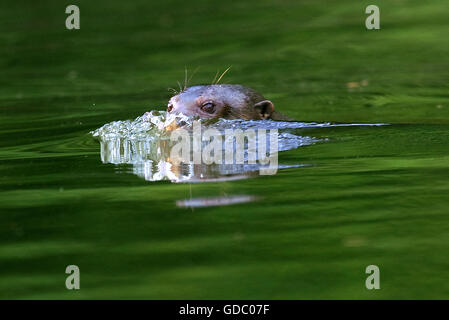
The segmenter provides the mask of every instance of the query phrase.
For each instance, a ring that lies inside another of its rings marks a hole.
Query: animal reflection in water
[[[204,160],[205,148],[219,137],[223,161],[194,161],[196,152],[190,150],[189,155],[174,153],[173,148],[177,147],[178,141],[171,138],[176,130],[166,130],[174,121],[170,118],[165,118],[165,113],[148,113],[134,121],[118,121],[107,124],[91,133],[99,140],[101,148],[101,162],[118,165],[123,164],[130,165],[132,172],[148,181],[168,180],[174,182],[206,182],[236,180],[264,174],[275,174],[277,170],[291,166],[277,165],[277,152],[288,150],[316,143],[317,139],[299,136],[286,132],[278,132],[280,121],[262,121],[221,120],[215,123],[202,126],[200,141],[200,159],[202,154]],[[198,122],[183,118],[175,120],[184,124],[191,139],[189,145],[195,145],[195,126]],[[228,136],[228,132],[237,130],[246,134],[253,131],[253,136],[249,135],[245,138],[239,139],[232,135]],[[203,137],[210,129],[215,130],[212,141]],[[242,153],[240,161],[236,161],[238,153]],[[230,155],[232,161],[223,160]],[[216,155],[215,149],[211,154]]]
[[[158,139],[150,141],[140,140],[135,140],[124,138],[114,138],[106,140],[100,140],[101,150],[101,161],[104,163],[132,165],[132,172],[148,181],[152,181],[169,180],[173,182],[207,182],[237,180],[259,175],[263,169],[269,167],[260,163],[264,161],[249,164],[245,153],[245,163],[234,163],[230,164],[222,163],[213,163],[209,164],[201,163],[194,163],[192,156],[190,161],[184,162],[178,158],[173,158],[172,148],[176,144],[168,139]],[[305,137],[301,145],[311,144],[314,140]],[[288,167],[276,164],[274,174],[279,169]],[[240,147],[246,152],[247,145]],[[240,148],[234,145],[234,150]],[[270,163],[269,159],[264,159]]]

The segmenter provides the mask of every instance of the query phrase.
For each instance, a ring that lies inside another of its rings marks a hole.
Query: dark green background
[[[269,299],[276,298],[447,298],[449,293],[449,199],[449,139],[449,5],[447,1],[239,1],[18,1],[0,2],[0,298],[149,298],[153,299],[238,298]],[[392,126],[371,128],[336,128],[304,130],[305,135],[328,138],[329,142],[281,153],[279,161],[284,164],[313,164],[307,167],[282,170],[276,175],[231,182],[195,184],[150,183],[130,173],[128,167],[101,164],[98,144],[87,132],[113,120],[132,119],[151,109],[165,109],[169,89],[184,79],[184,70],[200,67],[191,84],[210,83],[217,71],[233,65],[223,82],[251,86],[273,101],[277,109],[300,121],[387,122]],[[176,200],[208,196],[237,195],[256,195],[261,199],[253,203],[191,210],[175,206]],[[365,288],[365,266],[376,263],[381,269],[381,290],[371,292]],[[65,290],[65,266],[75,264],[81,268],[81,291]],[[376,3],[381,9],[381,30],[369,31],[365,29],[365,7]],[[81,30],[65,29],[65,6],[77,3],[81,12]]]

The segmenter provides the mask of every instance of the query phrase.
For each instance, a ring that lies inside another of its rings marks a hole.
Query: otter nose
[[[182,103],[177,103],[176,101],[173,103],[169,104],[169,105],[167,108],[167,112],[172,113],[180,113],[187,116],[193,116],[197,114],[192,110],[192,106],[186,105]]]

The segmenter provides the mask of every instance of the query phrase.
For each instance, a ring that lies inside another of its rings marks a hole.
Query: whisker
[[[175,95],[179,94],[178,93],[178,91],[176,89],[172,88],[168,88],[168,91],[170,91]]]
[[[187,81],[188,71],[186,66],[185,68],[185,74],[184,83],[184,87],[183,91],[185,91],[187,86]]]
[[[217,78],[219,72],[218,68],[214,78],[212,82],[212,84],[215,84],[215,82]]]
[[[219,82],[223,77],[229,70],[232,66],[229,66],[221,75],[218,79],[215,84],[218,84]]]

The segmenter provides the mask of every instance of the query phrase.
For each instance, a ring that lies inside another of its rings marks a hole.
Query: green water
[[[448,298],[449,294],[449,130],[449,6],[447,1],[389,1],[381,4],[381,31],[367,31],[364,25],[366,1],[175,1],[75,1],[81,12],[81,30],[65,30],[65,8],[70,2],[17,0],[0,2],[0,297],[41,299],[114,298],[184,299],[361,298]],[[222,70],[233,65],[223,81],[251,86],[273,101],[277,109],[300,121],[391,123],[383,127],[317,128],[303,130],[305,134],[329,141],[280,153],[279,163],[310,165],[280,170],[277,175],[214,183],[180,184],[146,181],[131,173],[126,165],[102,164],[99,145],[87,132],[113,120],[133,119],[151,109],[164,109],[169,96],[168,88],[183,80],[185,65],[190,71],[200,66],[191,83],[210,83],[218,68]],[[190,209],[177,206],[177,200],[234,195],[256,196],[256,202]],[[71,264],[80,266],[82,290],[70,291],[65,288],[65,267]],[[365,289],[365,266],[378,264],[381,274],[381,290]]]

